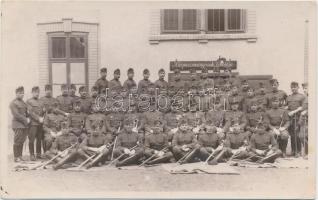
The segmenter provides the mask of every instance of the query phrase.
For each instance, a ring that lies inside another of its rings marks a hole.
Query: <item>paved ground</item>
[[[139,192],[169,192],[164,194],[170,197],[172,192],[182,192],[177,195],[186,195],[188,198],[188,192],[196,192],[197,195],[209,195],[206,197],[215,197],[218,195],[229,197],[231,193],[236,195],[241,198],[252,192],[256,195],[264,198],[274,196],[303,198],[310,197],[308,192],[312,190],[314,177],[311,177],[308,169],[291,169],[259,168],[255,169],[251,168],[237,168],[241,175],[191,174],[183,174],[173,175],[159,167],[148,168],[145,170],[119,170],[115,168],[102,171],[93,171],[79,172],[60,170],[56,171],[48,170],[26,171],[18,172],[8,171],[8,177],[4,180],[3,187],[10,197],[30,197],[34,198],[49,195],[49,197],[57,196],[62,197],[69,197],[73,194],[77,197],[102,197],[119,194],[124,191],[141,193]],[[149,194],[151,198],[159,197]]]

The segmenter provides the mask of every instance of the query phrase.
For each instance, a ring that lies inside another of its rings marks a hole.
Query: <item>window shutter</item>
[[[163,11],[163,31],[174,31],[178,30],[178,10],[176,9],[166,9],[164,10]]]
[[[197,30],[197,21],[198,19],[197,10],[193,9],[186,9],[182,10],[182,30]]]

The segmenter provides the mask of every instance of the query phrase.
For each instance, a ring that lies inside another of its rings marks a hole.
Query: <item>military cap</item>
[[[160,68],[158,72],[161,73],[166,71],[162,68],[161,69]]]
[[[38,86],[34,86],[31,91],[33,92],[40,91],[39,87]]]
[[[270,84],[278,83],[277,84],[279,83],[277,79],[271,79],[270,82]]]
[[[76,85],[75,84],[71,84],[70,87],[71,89],[75,89],[76,91]]]
[[[302,83],[302,87],[308,87],[308,83]]]
[[[107,72],[107,68],[102,68],[101,67],[100,72]]]
[[[129,68],[127,71],[128,74],[133,73],[134,73],[134,69],[133,68]]]
[[[298,82],[291,82],[291,87],[298,87],[299,86]]]
[[[23,92],[24,92],[24,87],[22,86],[18,86],[20,87],[17,87],[15,91],[16,93]]]
[[[114,74],[120,74],[120,68],[119,70],[118,68],[114,70]]]
[[[61,87],[62,90],[68,89],[68,86],[66,84],[62,84]]]
[[[86,86],[82,86],[79,88],[79,92],[86,91],[87,91],[87,87]]]
[[[52,90],[52,85],[48,84],[46,85],[45,86],[45,91],[50,90]]]
[[[149,74],[150,73],[148,69],[144,69],[143,72],[143,74]]]

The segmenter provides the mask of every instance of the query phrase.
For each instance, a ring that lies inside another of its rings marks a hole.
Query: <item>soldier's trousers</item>
[[[211,147],[201,147],[199,150],[199,156],[202,161],[205,161],[210,155],[213,151],[213,148]]]
[[[23,149],[23,145],[26,139],[26,137],[28,133],[28,129],[26,128],[13,128],[14,134],[14,139],[13,150],[14,156],[15,158],[23,156],[22,155]]]
[[[152,164],[162,163],[169,162],[170,160],[173,156],[172,152],[168,151],[165,151],[164,155],[162,157],[156,156],[152,157],[154,158],[152,159],[147,163]],[[154,155],[153,151],[148,149],[147,148],[144,152],[144,154],[147,159]]]
[[[54,140],[54,139],[49,133],[45,133],[47,134],[44,134],[44,142],[43,140],[44,144],[44,147],[45,151],[49,150],[51,147]]]
[[[136,164],[138,160],[142,157],[143,157],[144,152],[142,148],[135,148],[135,152],[134,156],[131,156],[127,155],[123,156],[120,162],[119,162],[121,166],[125,165]],[[114,150],[114,157],[116,158],[124,153],[124,148],[120,147],[118,147],[118,148]]]
[[[43,137],[43,130],[41,125],[32,125],[29,129],[28,135],[29,143],[29,149],[30,155],[34,155],[34,142],[36,139],[36,154],[40,155],[41,154],[41,150]]]
[[[181,147],[177,146],[174,146],[173,149],[173,154],[176,160],[179,160],[180,159],[188,153],[189,153],[189,151],[191,152],[195,149],[191,149],[187,152],[183,151]],[[192,161],[192,159],[196,157],[199,151],[199,149],[196,149],[196,152],[193,153],[190,158],[186,159],[190,162]]]
[[[299,135],[299,127],[297,121],[298,123],[298,117],[293,116],[293,117],[289,118],[291,119],[290,127],[289,125],[288,131],[291,137],[291,146],[292,152],[293,154],[300,153],[301,151],[301,143]]]
[[[289,134],[287,130],[283,130],[285,131],[281,131],[279,136],[276,136],[274,132],[271,131],[271,134],[272,132],[275,136],[275,138],[277,141],[279,148],[282,152],[282,153],[286,153],[287,143],[288,145]]]

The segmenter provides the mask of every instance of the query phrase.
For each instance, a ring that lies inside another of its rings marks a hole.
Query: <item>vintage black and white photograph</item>
[[[1,4],[1,73],[0,86],[1,102],[0,195],[2,199],[46,198],[213,198],[289,198],[306,199],[315,197],[316,179],[316,120],[317,14],[315,1],[80,1],[17,1],[3,0]]]

